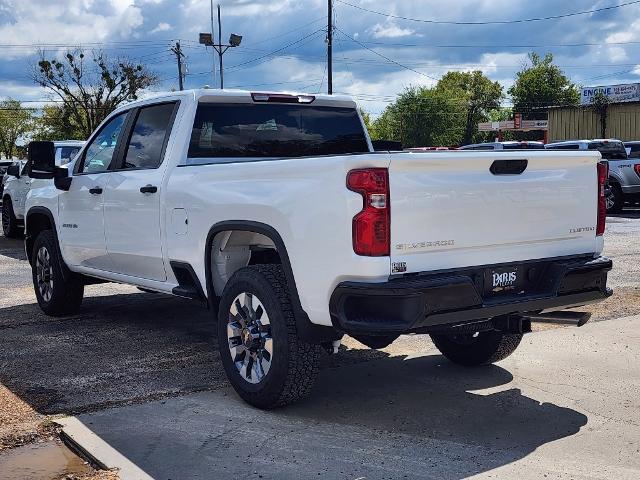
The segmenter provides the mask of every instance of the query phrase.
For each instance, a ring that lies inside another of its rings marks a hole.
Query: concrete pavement
[[[380,353],[369,361],[352,363],[342,360],[342,366],[325,368],[309,401],[267,413],[248,407],[228,388],[80,415],[78,420],[138,467],[156,479],[227,478],[297,479],[301,478],[372,479],[428,478],[432,479],[505,478],[640,479],[640,316],[591,324],[581,328],[562,328],[528,335],[514,355],[497,366],[468,370],[453,366],[436,353],[427,338],[409,337],[396,343],[391,354]],[[404,349],[412,355],[397,354]]]

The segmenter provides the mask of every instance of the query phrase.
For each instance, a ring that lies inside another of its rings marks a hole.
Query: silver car
[[[619,213],[623,209],[625,202],[636,202],[640,197],[640,158],[629,158],[623,142],[615,139],[595,139],[591,140],[575,140],[550,143],[546,145],[546,149],[565,150],[598,150],[601,154],[603,159],[609,163],[609,187],[607,191],[607,212],[612,213]]]

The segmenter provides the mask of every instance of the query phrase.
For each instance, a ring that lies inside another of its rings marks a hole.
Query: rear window
[[[598,150],[601,154],[603,159],[610,160],[624,160],[628,158],[623,143],[619,142],[591,142],[589,145],[589,150]]]
[[[561,144],[559,145],[548,145],[547,144],[546,149],[560,150],[579,150],[580,148],[579,144]]]
[[[209,104],[201,103],[198,107],[193,127],[188,154],[188,163],[203,163],[190,159],[216,158],[220,162],[231,162],[243,159],[277,157],[296,157],[361,153],[369,151],[364,130],[356,110],[352,108],[326,107],[303,105],[277,104]]]
[[[528,143],[520,143],[516,144],[511,144],[503,145],[503,149],[506,150],[530,150],[528,149],[537,150],[544,149],[544,145],[542,144]]]

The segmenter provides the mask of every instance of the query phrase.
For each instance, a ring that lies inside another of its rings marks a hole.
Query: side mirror
[[[372,140],[372,144],[374,151],[402,151],[403,147],[402,142],[386,140]]]
[[[31,165],[30,173],[30,177],[36,179],[53,179],[54,177],[56,167],[55,162],[55,148],[53,142],[39,141],[31,141],[28,146],[28,159]]]
[[[16,178],[20,178],[20,165],[18,164],[13,164],[8,167],[6,171],[7,175],[12,176]]]
[[[69,190],[72,182],[72,177],[69,172],[68,168],[62,167],[56,167],[54,173],[54,185],[58,190],[67,191]]]

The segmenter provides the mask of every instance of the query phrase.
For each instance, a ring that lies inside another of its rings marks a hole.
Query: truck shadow
[[[6,256],[14,259],[21,260],[27,260],[27,258],[24,249],[24,238],[8,238],[3,235],[0,229],[0,255]]]
[[[270,419],[310,427],[308,441],[313,444],[314,426],[349,432],[332,439],[337,463],[357,462],[357,472],[370,478],[390,477],[389,462],[396,462],[398,477],[459,479],[517,461],[547,443],[578,433],[588,418],[577,411],[550,403],[541,403],[522,394],[511,374],[497,365],[473,370],[458,368],[437,355],[409,358],[368,350],[348,350],[325,359],[315,390],[309,400],[268,414]],[[213,323],[210,312],[185,300],[143,293],[87,298],[79,315],[54,320],[41,314],[36,304],[0,308],[0,382],[41,413],[81,413],[229,386],[217,357]],[[165,445],[175,458],[190,458],[198,444]],[[225,396],[240,423],[245,411],[256,413],[234,395]],[[203,432],[220,417],[215,403],[201,411]],[[176,421],[162,422],[162,406],[158,403],[158,433]],[[277,478],[302,478],[308,474],[300,470],[298,475]],[[151,464],[146,470],[161,475]]]

